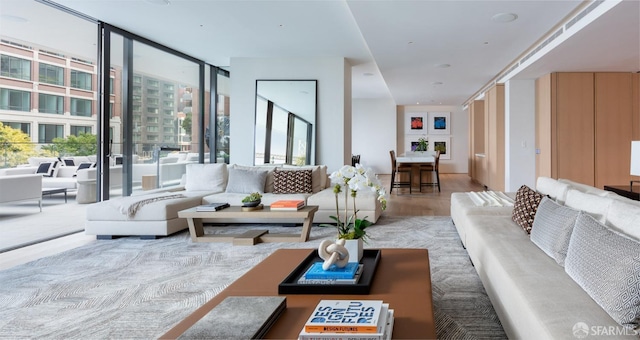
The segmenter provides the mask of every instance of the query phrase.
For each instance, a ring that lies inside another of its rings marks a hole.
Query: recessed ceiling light
[[[370,72],[366,72],[362,74],[364,75],[362,76],[367,76],[367,77],[375,75],[374,74]]]
[[[437,68],[448,68],[452,65],[448,64],[444,63],[446,64],[438,64],[434,66]]]
[[[3,14],[4,15],[0,15],[0,18],[3,20],[14,22],[28,22],[28,19],[27,19],[23,17],[11,15]]]
[[[409,41],[408,43],[409,45],[414,43],[412,42],[414,41]]]
[[[441,85],[444,83],[440,82],[433,82],[432,85]]]
[[[170,3],[170,1],[168,0],[144,0],[147,2],[151,4],[160,5],[169,5]]]
[[[519,17],[516,14],[512,13],[499,13],[494,15],[491,19],[492,21],[500,23],[506,23],[514,21]]]

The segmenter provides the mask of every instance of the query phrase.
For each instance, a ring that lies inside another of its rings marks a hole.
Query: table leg
[[[194,242],[198,242],[196,238],[201,237],[204,235],[204,230],[202,220],[201,218],[187,218],[190,234],[193,243]]]
[[[306,218],[304,220],[303,225],[300,236],[300,241],[302,242],[306,242],[309,238],[310,233],[314,215],[315,212],[310,212]]]

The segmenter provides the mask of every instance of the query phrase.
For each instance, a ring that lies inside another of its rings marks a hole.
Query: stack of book
[[[391,339],[394,321],[394,310],[389,308],[389,304],[379,300],[321,300],[308,319],[299,335],[299,340],[339,340],[356,339],[379,340]]]
[[[333,264],[328,270],[323,270],[323,261],[319,261],[313,263],[309,268],[298,280],[298,284],[353,284],[357,283],[363,270],[363,264],[352,262],[348,263],[345,267],[340,268]]]
[[[271,210],[278,211],[296,211],[304,207],[305,205],[305,201],[303,200],[279,200],[274,202],[270,205],[271,209]]]

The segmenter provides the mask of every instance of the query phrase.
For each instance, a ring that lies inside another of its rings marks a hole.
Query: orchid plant
[[[334,172],[330,175],[336,202],[336,216],[329,216],[337,222],[335,226],[338,230],[338,239],[366,239],[366,233],[365,229],[372,224],[366,218],[358,219],[357,215],[358,211],[356,203],[357,192],[367,190],[377,193],[377,198],[380,202],[383,210],[386,209],[387,198],[386,192],[376,174],[370,169],[365,169],[360,163],[354,166],[346,165]],[[339,206],[339,194],[344,192],[344,212],[341,216]],[[353,199],[353,214],[349,215],[348,202],[349,195]],[[332,225],[321,225],[324,226],[334,226]]]

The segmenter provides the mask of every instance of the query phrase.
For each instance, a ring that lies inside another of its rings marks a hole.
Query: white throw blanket
[[[144,205],[163,200],[178,198],[182,198],[187,197],[182,194],[176,194],[168,192],[163,192],[161,193],[137,196],[132,196],[124,197],[119,199],[111,200],[112,205],[118,209],[118,211],[129,218],[134,217],[138,210]]]
[[[484,191],[480,192],[469,192],[468,194],[470,198],[476,206],[513,206],[514,200],[509,197],[502,192],[490,191]]]

